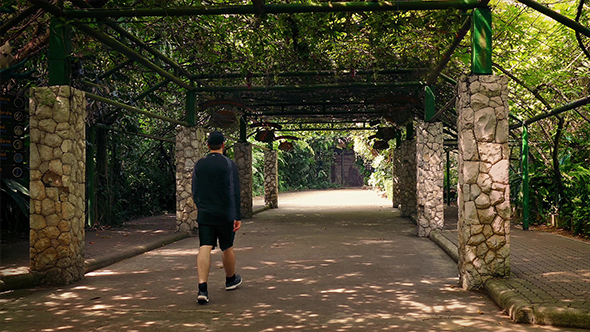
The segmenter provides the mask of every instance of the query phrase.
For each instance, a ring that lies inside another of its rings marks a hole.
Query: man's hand
[[[236,232],[240,229],[241,225],[241,220],[234,220],[234,224],[233,231]]]

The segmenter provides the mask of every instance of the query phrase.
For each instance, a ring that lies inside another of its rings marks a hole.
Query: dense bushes
[[[96,156],[96,209],[95,217],[90,226],[107,225],[113,226],[134,218],[175,211],[176,203],[175,173],[176,169],[174,155],[174,143],[146,138],[137,136],[131,133],[139,131],[138,124],[135,120],[124,118],[120,121],[130,134],[126,134],[116,131],[102,131],[97,129],[97,139],[89,138],[88,144],[98,150]]]
[[[314,135],[312,137],[294,142],[294,149],[288,152],[280,151],[279,156],[279,190],[284,191],[292,190],[315,189],[323,189],[336,187],[339,185],[331,183],[331,168],[334,161],[334,138],[329,136]]]
[[[590,182],[590,132],[588,128],[573,134],[566,134],[564,145],[560,148],[557,160],[563,182],[563,196],[560,196],[553,166],[548,167],[535,153],[531,154],[532,158],[529,168],[529,201],[531,222],[535,224],[545,224],[552,213],[559,216],[560,226],[571,230],[576,234],[590,235]],[[520,174],[515,174],[512,181],[513,193],[522,187]],[[520,192],[515,198],[515,204],[520,207],[523,203]]]
[[[278,149],[279,191],[293,191],[309,189],[319,189],[336,188],[340,186],[338,183],[332,183],[331,174],[334,163],[335,148],[337,144],[338,137],[332,134],[314,134],[302,139],[293,142],[293,150],[287,152]],[[253,148],[253,189],[254,195],[260,195],[264,194],[264,154],[261,149]]]

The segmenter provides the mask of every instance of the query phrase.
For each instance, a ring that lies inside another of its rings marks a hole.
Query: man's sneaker
[[[230,282],[226,282],[226,290],[231,290],[235,289],[242,284],[242,279],[240,275],[236,274],[235,273],[235,277],[234,281]]]
[[[205,304],[209,302],[208,291],[203,292],[199,290],[197,298],[197,302],[200,304]]]

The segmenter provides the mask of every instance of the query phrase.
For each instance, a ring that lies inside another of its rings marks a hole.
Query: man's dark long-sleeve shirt
[[[240,205],[240,189],[238,172],[236,164],[230,159],[218,153],[210,153],[195,164],[192,177],[192,192],[194,201],[198,209],[198,217],[197,222],[205,224],[217,224],[218,217],[225,216],[228,222],[232,222],[235,220],[241,220]]]

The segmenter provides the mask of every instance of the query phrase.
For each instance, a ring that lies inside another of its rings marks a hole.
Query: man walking
[[[197,221],[198,225],[200,246],[197,261],[198,278],[199,280],[197,302],[203,304],[209,302],[207,284],[210,267],[211,252],[219,241],[219,246],[222,251],[222,260],[226,276],[226,290],[236,289],[242,282],[241,276],[236,274],[235,255],[233,248],[235,233],[241,226],[239,177],[236,164],[230,159],[223,155],[225,137],[221,132],[215,131],[209,134],[207,144],[211,152],[195,164],[192,177],[192,192],[194,201],[198,209]]]

